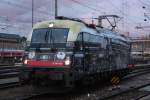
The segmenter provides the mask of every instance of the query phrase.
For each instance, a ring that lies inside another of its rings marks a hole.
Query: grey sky
[[[107,14],[116,14],[123,18],[122,20],[118,22],[118,30],[120,30],[120,32],[129,31],[131,36],[140,36],[145,35],[150,33],[147,29],[143,30],[139,30],[135,29],[135,26],[139,25],[146,26],[150,25],[150,20],[145,21],[143,20],[147,17],[144,17],[144,13],[150,13],[150,0],[74,0],[79,2],[78,3],[71,0],[58,0],[59,5],[58,10],[59,8],[59,15],[61,15],[71,17],[79,17],[86,18],[97,17],[98,15]],[[22,35],[26,35],[30,32],[31,28],[31,0],[0,0],[0,22],[1,20],[0,28],[1,32],[15,33],[18,34]],[[49,19],[53,17],[54,13],[54,0],[34,0],[34,5],[35,3],[34,10],[34,21],[36,22]],[[145,6],[146,8],[144,9],[141,7]]]

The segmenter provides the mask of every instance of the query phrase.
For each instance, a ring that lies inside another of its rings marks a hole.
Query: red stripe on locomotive
[[[64,64],[65,66],[64,61],[57,61],[45,60],[46,61],[42,60],[44,61],[32,60],[28,60],[27,63],[27,65],[34,66],[42,66],[51,67],[49,66],[55,67],[64,66]]]

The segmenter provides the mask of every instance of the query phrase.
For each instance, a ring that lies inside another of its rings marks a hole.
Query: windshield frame
[[[34,43],[39,44],[52,44],[48,42],[51,41],[49,39],[45,40],[45,43],[39,42],[33,42],[33,34],[35,30],[37,30],[47,29],[46,33],[45,34],[45,35],[48,34],[47,36],[53,35],[52,36],[52,38],[54,33],[52,33],[53,29],[55,30],[56,29],[63,29],[67,31],[66,33],[63,33],[64,35],[67,34],[66,38],[64,42],[58,42],[61,43],[67,43],[68,36],[69,34],[69,30],[71,29],[67,28],[37,28],[35,29],[34,28],[32,33],[31,40],[31,44],[36,44]],[[55,41],[54,43],[56,43]],[[50,37],[49,36],[49,38],[50,38]]]

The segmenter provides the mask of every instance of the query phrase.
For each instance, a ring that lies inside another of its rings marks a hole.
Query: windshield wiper
[[[51,29],[50,40],[51,48],[53,48],[54,44],[54,42],[53,31]]]
[[[45,38],[45,42],[48,42],[48,35],[50,30],[47,30],[46,33]]]

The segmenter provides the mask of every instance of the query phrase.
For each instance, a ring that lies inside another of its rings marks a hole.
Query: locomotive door
[[[111,38],[105,37],[106,41],[107,41],[106,50],[106,58],[105,59],[106,65],[104,69],[104,70],[109,71],[113,70],[114,68],[114,60],[113,62],[114,59],[113,52],[114,54],[111,41]]]
[[[75,54],[75,60],[76,66],[75,64],[76,67],[75,68],[76,70],[82,72],[80,71],[85,72],[86,71],[86,67],[85,60],[86,62],[85,57],[86,59],[85,54],[86,54],[85,51],[85,46],[83,32],[79,33],[79,34],[77,38],[77,41],[75,43],[74,56]]]
[[[84,66],[84,71],[87,72],[89,71],[90,65],[90,56],[89,51],[90,53],[89,48],[89,42],[90,34],[85,32],[83,32],[83,47],[84,57],[83,61],[84,59],[84,64],[83,68]]]
[[[98,59],[98,55],[100,50],[99,51],[100,47],[100,43],[98,43],[98,36],[88,33],[84,32],[83,37],[83,42],[84,52],[85,58],[84,56],[84,61],[85,67],[84,65],[84,70],[89,73],[94,73],[98,71],[98,63],[97,65],[98,61],[97,63]]]

